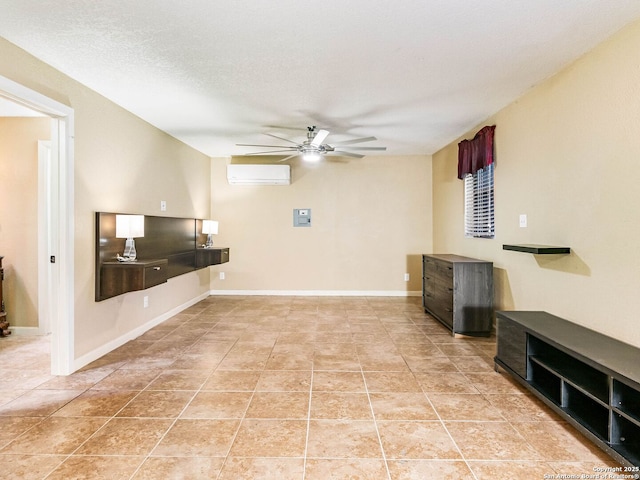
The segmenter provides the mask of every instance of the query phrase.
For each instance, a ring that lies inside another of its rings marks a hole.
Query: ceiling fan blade
[[[280,160],[278,160],[278,164],[279,162],[283,162],[285,161],[293,158],[298,156],[299,154],[300,153],[295,153],[297,154],[291,155]]]
[[[268,133],[264,133],[264,134],[272,137],[277,139],[292,143],[296,145],[298,145],[298,142],[293,141],[273,134]]]
[[[377,138],[372,136],[373,137],[367,137],[356,139],[346,141],[338,143],[337,143],[333,146],[342,146],[351,145],[353,144],[377,140]]]
[[[332,152],[334,155],[347,156],[357,158],[362,158],[365,156],[364,155],[352,152],[339,150],[335,150]]]
[[[351,149],[362,150],[366,150],[375,151],[373,150],[381,151],[385,151],[387,147],[367,147],[355,146],[351,147],[347,146],[337,146],[338,149],[342,148]]]
[[[292,149],[297,147],[288,146],[284,145],[274,145],[254,144],[241,144],[239,143],[235,145],[237,146],[241,146],[260,147],[265,147],[284,148],[290,148]]]
[[[262,127],[266,128],[280,130],[286,130],[303,131],[307,131],[307,128],[300,127],[296,127],[277,125],[265,125]]]
[[[290,149],[282,150],[265,151],[257,152],[253,152],[244,154],[244,156],[262,155],[266,154],[268,155],[272,155],[278,153],[292,153],[290,152],[297,150],[293,148]]]
[[[311,145],[318,147],[321,145],[329,134],[329,131],[320,129],[317,133],[311,142]]]

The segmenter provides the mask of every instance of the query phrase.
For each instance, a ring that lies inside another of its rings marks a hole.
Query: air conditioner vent
[[[254,165],[244,164],[231,164],[227,166],[227,178],[230,185],[290,185],[290,165],[280,165],[258,164]]]

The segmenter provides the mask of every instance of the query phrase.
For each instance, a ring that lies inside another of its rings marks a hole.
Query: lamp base
[[[212,234],[208,234],[207,240],[205,246],[205,248],[212,248],[214,247],[212,238]]]
[[[126,260],[127,261],[135,261],[137,257],[137,253],[135,247],[135,243],[133,238],[128,238],[125,243],[125,247],[124,251],[123,256]]]

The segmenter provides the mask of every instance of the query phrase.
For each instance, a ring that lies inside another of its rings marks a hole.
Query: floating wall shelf
[[[535,254],[567,254],[571,253],[570,247],[550,246],[546,245],[528,244],[520,244],[516,245],[503,245],[503,250],[508,250],[521,252]]]

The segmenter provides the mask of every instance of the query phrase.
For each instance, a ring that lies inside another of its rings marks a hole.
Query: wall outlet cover
[[[522,229],[523,228],[527,227],[527,215],[525,214],[520,214],[519,217],[519,225]]]

